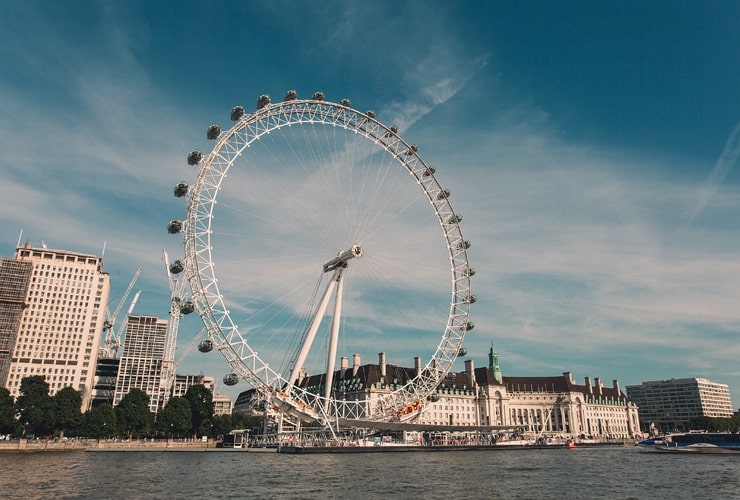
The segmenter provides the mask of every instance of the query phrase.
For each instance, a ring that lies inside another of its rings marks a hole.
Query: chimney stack
[[[613,382],[613,387],[616,391],[618,396],[621,395],[621,391],[619,381],[616,379],[614,379]]]
[[[465,372],[471,387],[475,388],[474,363],[474,359],[465,360]]]
[[[360,364],[360,355],[358,354],[354,354],[353,357],[353,376],[354,378],[357,374],[359,370]]]
[[[600,379],[598,377],[593,380],[595,380],[595,384],[599,395],[603,394],[602,393],[602,389],[603,385]]]
[[[386,362],[385,353],[381,352],[377,355],[379,355],[379,365],[380,373],[381,377],[385,378],[386,376]]]
[[[421,357],[417,356],[413,358],[415,359],[414,360],[415,374],[417,375],[421,373]]]
[[[593,387],[591,381],[591,377],[587,376],[585,378],[585,385],[587,386],[589,394],[593,394]]]
[[[346,356],[342,356],[341,359],[341,369],[342,371],[346,371],[348,368],[348,359]]]

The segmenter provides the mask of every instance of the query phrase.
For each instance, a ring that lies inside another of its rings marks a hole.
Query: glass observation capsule
[[[188,184],[184,182],[180,182],[175,186],[174,191],[174,196],[177,197],[183,197],[187,195],[189,189],[189,185]]]
[[[181,232],[183,227],[183,225],[182,221],[178,220],[173,220],[168,223],[167,230],[169,234],[176,234]]]
[[[184,270],[184,265],[183,261],[179,260],[176,260],[170,264],[169,269],[172,274],[179,274],[183,272]]]
[[[202,340],[198,345],[198,350],[203,353],[206,353],[212,351],[214,347],[213,342],[209,339],[205,339],[207,340]]]
[[[186,314],[190,314],[195,311],[195,306],[193,302],[191,301],[185,301],[182,305],[180,309],[181,314],[188,315]]]
[[[197,149],[192,151],[188,154],[187,161],[189,166],[190,164],[191,166],[196,165],[200,162],[202,158],[202,152]]]
[[[223,383],[228,386],[232,386],[237,384],[239,382],[239,378],[237,374],[232,372],[227,374],[223,377]]]
[[[221,133],[221,128],[218,124],[214,124],[209,127],[209,128],[207,132],[207,136],[208,140],[214,140],[218,138]]]
[[[235,106],[232,110],[230,115],[230,119],[233,121],[237,121],[245,115],[245,111],[243,107],[241,106]]]

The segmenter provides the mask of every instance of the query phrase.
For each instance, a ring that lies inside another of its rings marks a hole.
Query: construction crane
[[[119,345],[114,345],[116,342],[116,336],[114,328],[117,317],[128,297],[142,271],[142,267],[139,267],[135,273],[121,299],[112,314],[109,307],[106,312],[106,319],[103,325],[103,332],[104,344],[99,351],[99,357],[106,358],[116,358]],[[120,337],[117,342],[120,344]]]
[[[121,340],[124,334],[127,324],[129,317],[131,316],[141,294],[141,289],[135,293],[128,310],[126,316],[119,326],[118,330],[111,340],[111,347],[115,357],[117,355],[118,350],[121,346]]]
[[[170,398],[175,377],[175,372],[178,364],[174,360],[180,318],[184,315],[192,313],[194,309],[194,303],[184,297],[187,291],[185,278],[180,276],[184,268],[182,261],[177,260],[170,264],[167,252],[163,249],[163,255],[170,291],[170,314],[162,366],[160,389],[163,395],[161,402],[163,407]]]

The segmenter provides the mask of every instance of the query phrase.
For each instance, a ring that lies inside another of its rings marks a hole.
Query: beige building
[[[638,407],[628,399],[615,379],[610,387],[605,387],[599,378],[585,377],[583,384],[577,384],[569,372],[550,377],[505,377],[501,374],[495,349],[491,347],[489,354],[489,367],[475,368],[472,360],[465,360],[465,371],[448,374],[425,404],[419,418],[412,422],[440,428],[449,427],[484,427],[491,426],[516,427],[529,437],[561,436],[599,439],[633,439],[639,432]],[[347,358],[342,358],[342,368],[334,374],[333,391],[338,399],[367,401],[367,413],[380,396],[403,386],[416,375],[421,368],[419,358],[415,360],[414,369],[386,364],[384,353],[379,353],[378,364],[361,365],[359,356],[355,354],[352,367],[348,366]],[[299,385],[312,393],[323,394],[324,374],[299,377]],[[240,410],[249,407],[248,393],[236,400]]]
[[[81,392],[83,401],[82,410],[86,410],[90,404],[97,358],[110,290],[110,276],[104,272],[102,258],[96,256],[67,251],[32,247],[29,243],[17,248],[14,259],[18,261],[30,262],[32,266],[25,302],[26,307],[23,311],[11,356],[5,384],[13,397],[18,397],[21,379],[28,376],[41,375],[46,378],[52,395],[64,387],[71,387]]]

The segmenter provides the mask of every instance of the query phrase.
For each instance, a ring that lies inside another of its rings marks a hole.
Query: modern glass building
[[[717,383],[701,378],[683,378],[666,380],[644,382],[640,385],[626,386],[628,396],[639,406],[639,417],[646,432],[652,424],[662,432],[670,432],[675,430],[684,431],[689,430],[689,422],[692,417],[732,417],[733,411],[728,385]]]
[[[151,316],[129,316],[116,381],[113,401],[114,405],[118,405],[123,397],[133,389],[139,389],[147,393],[150,398],[150,411],[155,412],[161,407],[165,390],[162,379],[162,368],[168,325],[169,321]]]

